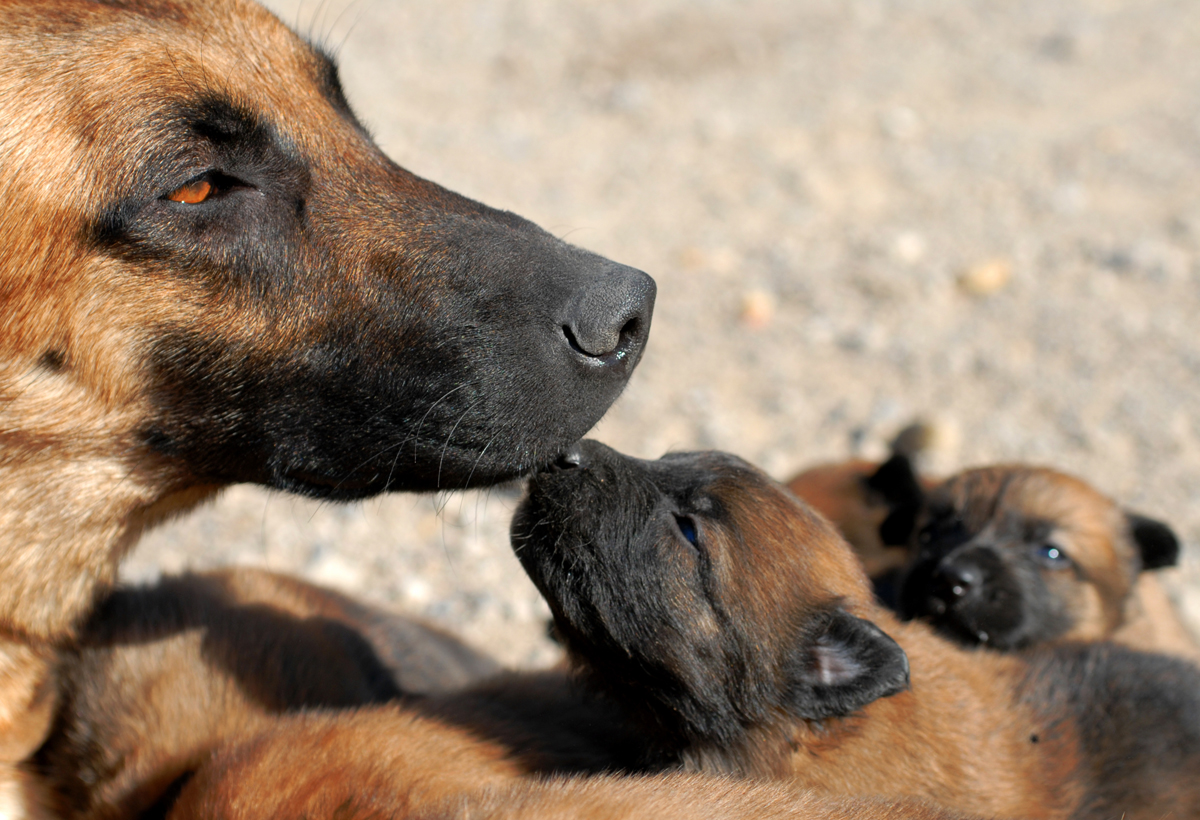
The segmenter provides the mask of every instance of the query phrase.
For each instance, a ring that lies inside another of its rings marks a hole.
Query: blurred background
[[[998,460],[1028,460],[1080,474],[1123,503],[1171,523],[1187,545],[1183,568],[1168,572],[1169,587],[1194,624],[1200,624],[1200,30],[1200,4],[1191,0],[704,0],[267,0],[283,20],[338,55],[348,98],[384,150],[411,171],[494,206],[518,212],[567,240],[651,273],[660,287],[649,348],[628,389],[592,435],[635,456],[656,457],[668,450],[716,448],[737,452],[781,478],[822,460],[882,455],[891,436],[914,417],[930,420],[939,433],[923,467],[933,475]],[[292,572],[450,627],[512,665],[539,665],[555,656],[544,634],[547,611],[508,550],[507,528],[519,486],[467,494],[387,497],[352,505],[320,504],[244,486],[147,537],[125,566],[127,580],[236,561]]]

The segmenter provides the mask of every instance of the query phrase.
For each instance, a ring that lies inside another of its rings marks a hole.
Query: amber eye
[[[188,204],[198,204],[203,202],[209,197],[213,190],[213,184],[206,180],[195,180],[184,185],[167,195],[168,200]]]

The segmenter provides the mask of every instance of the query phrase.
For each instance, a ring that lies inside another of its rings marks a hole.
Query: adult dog
[[[0,762],[21,758],[45,729],[48,647],[67,639],[99,589],[112,582],[118,561],[146,527],[234,482],[249,481],[316,496],[348,500],[391,489],[459,488],[496,482],[544,464],[596,422],[618,394],[643,352],[656,288],[646,275],[569,246],[522,219],[453,194],[398,167],[379,151],[349,109],[332,62],[262,8],[245,0],[1,0],[0,5],[0,636]]]

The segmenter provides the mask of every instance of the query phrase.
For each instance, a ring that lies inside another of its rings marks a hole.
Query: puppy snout
[[[946,593],[941,597],[948,602],[966,597],[979,588],[983,581],[983,569],[972,562],[960,560],[954,561],[943,561],[938,567],[934,574],[939,592]]]
[[[623,266],[613,266],[608,272],[584,285],[575,295],[568,306],[562,330],[570,346],[582,355],[608,363],[615,363],[636,359],[648,335],[656,294],[655,281],[643,272]]]
[[[558,472],[573,470],[584,466],[585,462],[585,457],[581,443],[577,442],[557,457],[550,468],[551,471]]]

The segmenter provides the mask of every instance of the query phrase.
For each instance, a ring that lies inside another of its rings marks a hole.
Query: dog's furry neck
[[[16,368],[0,366],[0,576],[6,580],[0,591],[0,632],[18,640],[59,642],[68,636],[90,607],[96,593],[114,582],[119,559],[130,550],[146,527],[211,495],[216,487],[196,487],[163,460],[149,458],[133,439],[139,410],[86,393],[68,373],[46,372],[35,366],[15,375]]]

